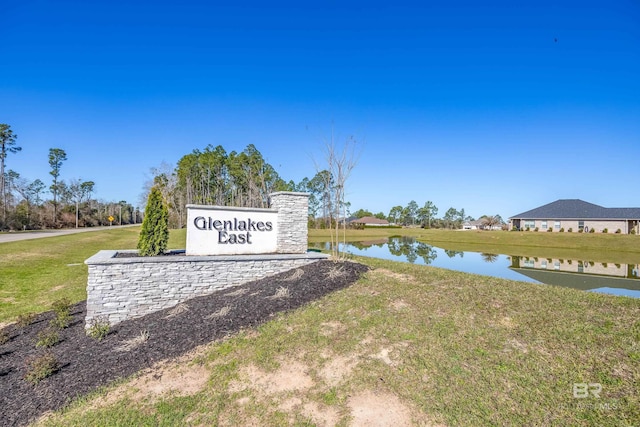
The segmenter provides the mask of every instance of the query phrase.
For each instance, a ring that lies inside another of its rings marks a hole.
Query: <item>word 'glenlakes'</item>
[[[252,221],[249,217],[246,221],[235,218],[232,220],[217,220],[211,217],[198,216],[194,220],[194,226],[199,230],[214,230],[218,231],[218,244],[252,244],[251,239],[251,231],[262,232],[269,232],[273,230],[273,225],[271,221]]]

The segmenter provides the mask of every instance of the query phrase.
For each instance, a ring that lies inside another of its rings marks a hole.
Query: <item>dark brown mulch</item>
[[[85,302],[79,303],[72,307],[73,323],[61,332],[62,341],[50,349],[57,359],[61,367],[58,372],[34,386],[24,379],[26,371],[25,360],[29,357],[42,354],[44,350],[35,348],[38,333],[43,330],[54,316],[53,312],[41,313],[29,327],[21,328],[14,324],[3,329],[11,339],[0,347],[0,425],[15,426],[28,424],[47,411],[60,408],[76,397],[89,393],[120,378],[128,376],[161,360],[177,357],[199,346],[267,321],[279,312],[294,309],[355,282],[367,269],[365,265],[349,262],[320,261],[301,268],[304,272],[300,277],[294,270],[187,301],[188,310],[175,315],[168,309],[115,325],[108,336],[100,342],[86,336],[84,328]],[[142,331],[148,331],[149,339],[138,347],[128,351],[118,350],[126,341],[139,336]],[[284,298],[272,298],[280,287],[289,289],[289,296]],[[227,306],[232,310],[224,317],[208,316]],[[243,289],[247,291],[240,296],[238,291]],[[339,270],[341,275],[331,274]]]

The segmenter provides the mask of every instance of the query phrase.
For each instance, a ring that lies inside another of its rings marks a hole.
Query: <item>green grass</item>
[[[399,402],[410,423],[474,426],[487,425],[593,425],[632,426],[640,419],[640,365],[637,359],[640,349],[640,300],[609,296],[479,276],[416,265],[362,258],[373,270],[355,284],[293,312],[282,314],[264,325],[209,346],[190,363],[205,366],[210,377],[201,390],[182,397],[173,392],[159,397],[134,397],[136,389],[123,382],[111,396],[120,396],[109,405],[97,407],[109,392],[99,393],[50,418],[44,425],[126,425],[132,423],[142,425],[322,425],[322,414],[333,414],[336,425],[348,425],[353,419],[352,398],[367,393]],[[574,399],[573,388],[576,383],[601,383],[600,398]],[[269,390],[265,384],[287,375],[305,377],[289,387]],[[332,376],[326,373],[337,367],[341,374]]]
[[[73,303],[86,299],[87,267],[83,262],[100,250],[113,249],[131,249],[136,248],[140,227],[129,227],[111,230],[90,232],[5,243],[0,244],[0,323],[15,320],[18,315],[30,312],[41,312],[51,309],[51,302],[67,297]],[[184,248],[184,231],[170,235],[169,248]]]
[[[453,425],[635,425],[640,417],[640,333],[640,300],[474,275],[423,266],[373,259],[357,258],[374,269],[353,285],[290,313],[283,313],[261,326],[205,347],[204,351],[178,364],[175,369],[205,366],[208,380],[200,390],[183,395],[176,392],[159,395],[136,393],[141,385],[126,380],[77,401],[70,407],[42,421],[42,425],[319,425],[328,421],[342,426],[354,421],[353,397],[372,395],[396,402],[410,423]],[[0,244],[0,322],[14,319],[20,314],[50,310],[51,302],[66,297],[73,302],[85,299],[86,267],[82,262],[100,250],[135,248],[138,228],[102,231],[28,241]],[[519,233],[432,232],[423,230],[401,230],[421,239],[437,238],[445,244],[489,245],[481,240],[501,240],[500,245],[514,245]],[[302,374],[304,386],[269,391],[260,379],[274,380]],[[575,383],[598,383],[602,385],[601,399],[572,397]],[[553,242],[557,250],[574,250],[586,235],[576,235]],[[171,231],[170,248],[184,248],[185,231]],[[385,236],[367,230],[349,236],[353,240],[366,240]],[[539,237],[526,235],[520,240],[535,248]],[[589,240],[600,251],[607,239]],[[606,236],[625,239],[636,236]]]

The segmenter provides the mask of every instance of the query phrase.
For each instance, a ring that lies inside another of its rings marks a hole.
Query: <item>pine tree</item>
[[[154,186],[150,192],[145,210],[145,215],[138,243],[138,248],[141,256],[154,256],[164,253],[167,247],[169,235],[168,224],[168,208],[159,189]]]

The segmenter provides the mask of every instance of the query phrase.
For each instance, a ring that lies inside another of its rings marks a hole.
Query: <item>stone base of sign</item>
[[[88,267],[86,328],[90,326],[93,319],[106,319],[113,325],[128,319],[140,317],[153,312],[171,307],[192,298],[280,273],[327,258],[326,254],[312,252],[293,254],[242,255],[224,256],[187,256],[182,252],[175,252],[171,255],[151,257],[116,257],[118,253],[125,254],[137,254],[136,250],[124,251],[112,251],[104,250],[85,261]]]

